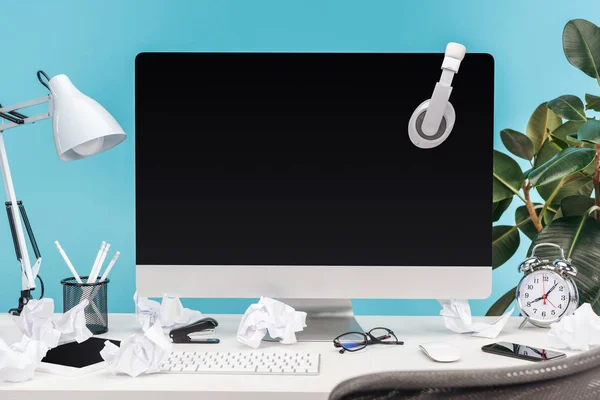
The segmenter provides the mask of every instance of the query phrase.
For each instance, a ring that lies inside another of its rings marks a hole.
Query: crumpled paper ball
[[[49,348],[41,341],[34,340],[24,335],[22,340],[10,346],[0,339],[0,382],[6,381],[9,382],[23,382],[32,379],[35,371],[40,362],[45,356]]]
[[[121,342],[120,347],[109,341],[105,341],[105,347],[101,350],[100,354],[107,364],[110,370],[116,374],[123,373],[133,377],[143,374],[149,374],[159,372],[162,364],[172,352],[172,345],[171,341],[164,333],[160,323],[156,323],[143,334],[136,334]]]
[[[589,303],[583,303],[571,316],[565,316],[558,322],[551,324],[548,335],[552,347],[562,349],[567,348],[573,350],[588,351],[591,345],[600,345],[600,318],[593,310]]]
[[[198,311],[193,310],[183,307],[179,298],[172,296],[164,296],[161,303],[149,299],[144,297],[140,297],[136,291],[134,298],[136,314],[136,318],[143,331],[146,331],[158,322],[165,329],[170,330],[193,323],[202,318],[202,313]]]
[[[60,343],[75,340],[80,343],[92,336],[92,332],[87,328],[85,318],[85,309],[89,303],[85,298],[81,303],[62,315],[54,315],[54,304],[53,299],[45,298],[40,300],[30,300],[25,306],[20,316],[13,318],[16,324],[23,334],[22,340],[10,346],[0,339],[0,381],[19,382],[26,381],[33,378],[35,370],[49,349],[56,347]]]
[[[438,300],[443,307],[439,314],[443,316],[445,327],[454,332],[478,337],[491,338],[496,338],[507,322],[514,309],[514,307],[498,318],[491,324],[482,322],[473,322],[470,307],[468,300],[462,299],[451,299],[447,300]]]
[[[281,338],[280,343],[285,344],[292,344],[297,342],[295,333],[303,330],[306,326],[306,313],[297,311],[292,307],[281,302],[270,298],[261,297],[258,303],[251,305],[244,314],[238,329],[237,336],[238,341],[255,349],[259,347],[262,340],[267,333],[273,338]]]

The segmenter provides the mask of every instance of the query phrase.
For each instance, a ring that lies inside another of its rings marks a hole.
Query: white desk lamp
[[[6,205],[17,258],[22,272],[22,288],[18,308],[10,310],[17,316],[31,297],[31,292],[36,286],[35,281],[41,265],[41,257],[22,203],[17,201],[3,138],[4,131],[12,128],[46,119],[52,118],[53,135],[58,157],[65,161],[77,160],[98,154],[115,146],[125,140],[126,135],[116,120],[99,104],[79,91],[66,75],[57,75],[51,79],[42,71],[38,71],[37,76],[41,83],[51,91],[49,95],[33,100],[6,107],[0,106],[0,162],[7,198]],[[31,117],[25,115],[18,111],[31,106],[42,104],[49,102],[48,112]],[[25,224],[37,260],[32,267],[30,261],[22,223]],[[20,209],[23,221],[19,217],[18,207]],[[47,82],[41,78],[46,77]]]

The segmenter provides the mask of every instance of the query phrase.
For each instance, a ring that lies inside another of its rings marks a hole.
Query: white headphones
[[[458,72],[460,64],[466,53],[466,49],[463,45],[451,42],[446,45],[445,56],[442,66],[442,74],[440,80],[436,85],[431,99],[425,101],[419,105],[410,118],[408,129],[410,139],[415,146],[425,149],[433,148],[439,146],[449,135],[454,125],[456,116],[455,111],[449,100],[452,89],[451,85],[454,75]]]

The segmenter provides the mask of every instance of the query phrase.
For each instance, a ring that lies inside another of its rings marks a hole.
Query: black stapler
[[[214,318],[207,317],[185,326],[171,330],[169,335],[174,343],[208,344],[216,344],[220,342],[218,338],[193,338],[189,336],[195,333],[205,335],[210,333],[214,333],[215,328],[218,326],[218,322]]]

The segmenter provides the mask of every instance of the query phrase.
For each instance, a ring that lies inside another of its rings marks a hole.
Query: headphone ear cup
[[[454,108],[450,102],[448,102],[438,131],[432,135],[425,134],[422,129],[422,125],[430,103],[430,98],[419,105],[410,118],[408,127],[409,137],[412,143],[419,148],[427,149],[436,147],[442,144],[449,136],[453,128],[456,118],[456,114]]]

